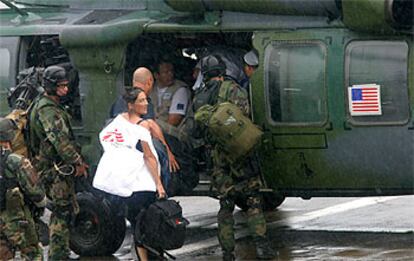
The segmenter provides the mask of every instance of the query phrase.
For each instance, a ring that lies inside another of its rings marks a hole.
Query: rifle
[[[40,94],[45,91],[41,85],[42,77],[44,69],[43,67],[30,67],[19,72],[19,83],[17,86],[10,88],[8,96],[8,103],[10,108],[17,109],[26,110],[30,105],[34,99]]]

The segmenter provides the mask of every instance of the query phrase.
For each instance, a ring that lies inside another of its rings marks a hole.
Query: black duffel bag
[[[143,245],[159,250],[170,250],[177,249],[183,246],[186,236],[186,228],[189,223],[188,220],[183,217],[181,207],[177,201],[169,199],[160,199],[151,204],[146,210],[141,211],[137,218],[137,223],[135,227],[135,240]]]

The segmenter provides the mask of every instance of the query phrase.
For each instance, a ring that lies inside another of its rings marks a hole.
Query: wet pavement
[[[338,198],[317,198],[307,201],[296,198],[289,198],[281,205],[277,211],[265,213],[268,223],[269,237],[274,248],[278,253],[277,260],[414,260],[414,196],[397,197]],[[177,255],[179,260],[220,260],[221,252],[217,240],[209,238],[185,245],[182,249],[171,251]],[[245,213],[238,210],[236,214],[237,242],[236,252],[237,260],[255,260],[255,250],[247,231]],[[211,223],[211,216],[207,216],[205,221],[199,220],[200,216],[196,215],[196,226],[200,226],[199,231],[208,228],[216,231],[217,227],[215,223]],[[190,235],[192,229],[190,225]]]
[[[309,200],[304,200],[297,198],[289,198],[275,211],[266,213],[269,236],[272,245],[278,252],[278,256],[275,260],[393,260],[414,260],[414,196],[399,196],[397,197],[337,198],[316,198]],[[184,215],[191,223],[188,228],[186,243],[182,248],[169,252],[179,260],[221,260],[221,251],[216,237],[217,229],[216,216],[219,206],[217,200],[206,197],[176,197],[183,208]],[[255,260],[255,250],[248,233],[245,213],[237,209],[235,213],[236,221],[236,235],[237,243],[236,252],[237,260]],[[134,254],[130,251],[132,238],[128,231],[123,245],[113,256],[81,258],[81,260],[134,260]]]

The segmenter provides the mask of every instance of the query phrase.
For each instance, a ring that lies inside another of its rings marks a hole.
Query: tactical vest
[[[9,165],[13,162],[20,162],[24,157],[10,152],[6,157],[2,157],[1,161],[3,161],[2,165],[5,166],[2,171],[0,182],[0,187],[3,187],[2,182],[4,185],[5,189],[1,191],[1,195],[0,216],[1,220],[8,224],[19,222],[19,224],[24,224],[23,230],[19,231],[24,233],[25,241],[25,245],[35,245],[38,243],[38,239],[36,231],[36,227],[33,221],[32,215],[28,206],[25,201],[25,197],[19,184],[19,180],[15,174],[15,169]]]
[[[177,90],[182,87],[186,87],[185,83],[179,80],[175,80],[174,84],[166,88],[166,89],[161,98],[160,102],[158,96],[159,87],[158,85],[154,86],[154,90],[151,92],[150,97],[154,105],[155,113],[156,118],[165,122],[169,121],[168,120],[169,112],[171,105],[173,97]]]
[[[40,96],[34,102],[33,106],[29,109],[28,114],[27,131],[29,146],[29,152],[31,157],[39,155],[41,142],[47,142],[46,135],[43,128],[39,122],[38,115],[38,111],[46,107],[61,107],[62,112],[61,116],[63,117],[66,122],[70,122],[70,116],[61,106],[56,104],[53,100],[44,96]],[[54,158],[45,159],[44,160],[48,161],[48,165],[52,165],[54,161],[60,161],[60,159]],[[74,139],[74,134],[70,133],[71,138]],[[47,155],[41,155],[43,157]]]
[[[21,155],[25,157],[28,157],[28,149],[27,142],[25,142],[25,135],[27,119],[27,111],[18,109],[15,109],[7,115],[6,118],[11,119],[17,124],[17,130],[15,136],[12,141],[11,144],[12,142],[13,151],[17,154]]]
[[[216,81],[210,81],[209,83],[197,89],[194,95],[193,102],[193,108],[196,113],[198,109],[207,104],[209,105],[213,105],[217,103],[217,99],[219,92],[220,87],[226,82]]]

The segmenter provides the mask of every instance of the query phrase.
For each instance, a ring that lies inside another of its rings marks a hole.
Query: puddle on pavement
[[[273,229],[268,231],[272,246],[278,251],[278,257],[273,260],[284,261],[318,261],[322,260],[339,261],[356,261],[376,260],[399,261],[410,261],[414,260],[414,234],[380,233],[359,233],[341,232],[307,231],[288,230],[285,228]],[[219,246],[207,248],[191,253],[177,256],[177,260],[188,261],[199,260],[204,261],[210,261],[221,260],[221,250]],[[246,237],[237,241],[236,253],[237,260],[256,260],[255,255],[255,247],[250,237]],[[132,260],[133,256],[131,255],[130,246],[132,238],[129,234],[125,239],[124,243],[114,256],[104,258],[100,257],[81,258],[81,260],[95,261],[106,260],[120,260],[118,261]],[[216,229],[211,229],[210,237],[216,236]],[[197,229],[194,229],[193,234],[197,234]]]
[[[335,256],[347,258],[358,258],[365,257],[371,254],[370,251],[366,250],[352,249],[347,249],[345,250],[341,250],[333,254]]]
[[[278,258],[273,260],[285,261],[291,260],[296,261],[331,260],[335,261],[352,260],[388,260],[386,261],[414,260],[414,234],[366,233],[351,233],[312,231],[273,231],[270,233],[272,240],[272,245],[278,252]],[[237,241],[236,254],[238,260],[255,260],[255,249],[251,239],[248,237]],[[220,256],[220,250],[217,246],[215,249],[215,257]],[[202,259],[205,260],[220,260],[220,258],[216,259]]]

